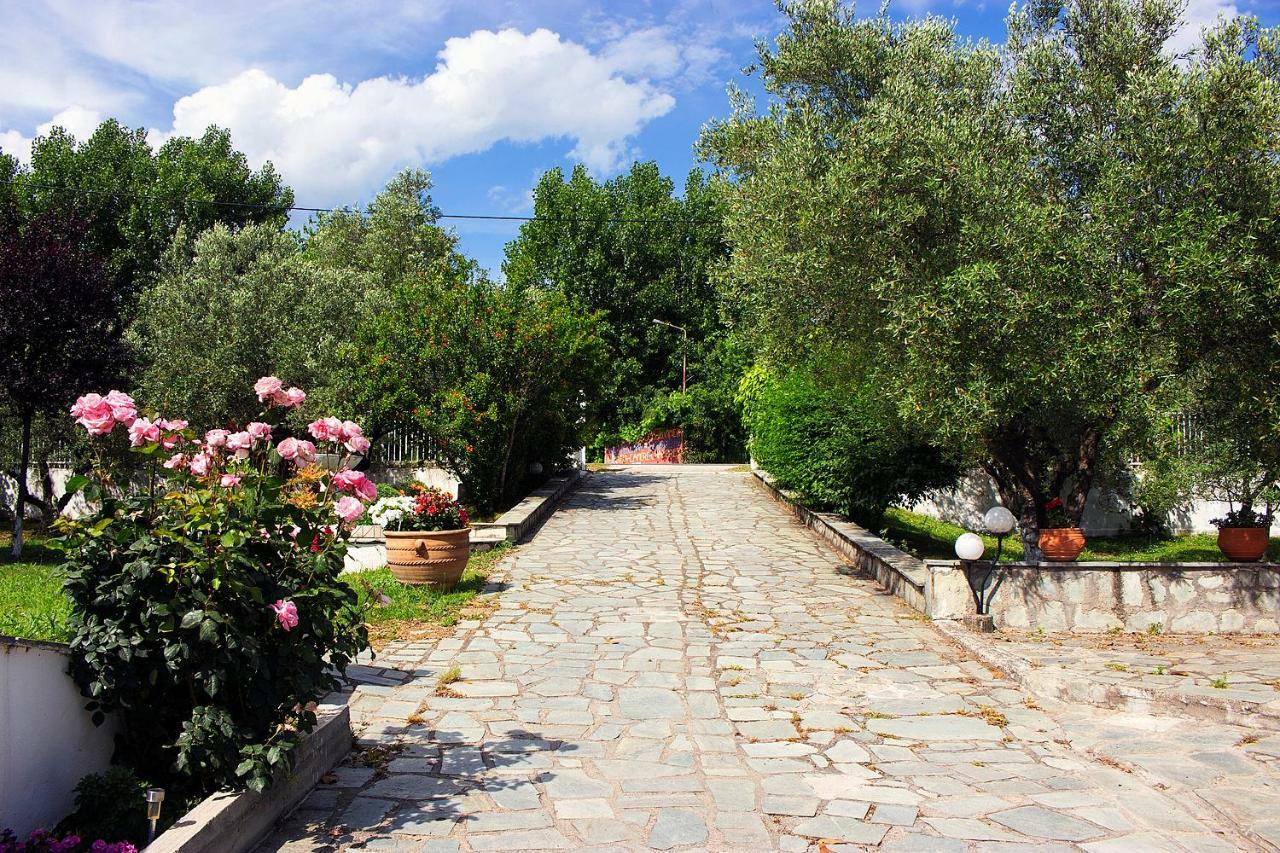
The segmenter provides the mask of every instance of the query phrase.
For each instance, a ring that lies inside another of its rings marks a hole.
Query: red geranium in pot
[[[1039,546],[1046,560],[1053,562],[1070,562],[1076,560],[1084,549],[1086,541],[1081,529],[1073,524],[1061,497],[1054,497],[1044,505],[1047,525],[1039,531]]]
[[[383,528],[386,541],[387,563],[395,578],[405,584],[418,585],[426,584],[437,590],[452,590],[464,572],[469,556],[469,520],[465,509],[446,491],[414,484],[413,494],[381,498],[370,509],[370,518]]]

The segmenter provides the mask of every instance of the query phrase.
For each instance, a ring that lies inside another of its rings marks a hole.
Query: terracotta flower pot
[[[387,564],[396,580],[409,585],[429,585],[434,589],[445,591],[453,588],[461,577],[466,567],[470,552],[469,545],[470,528],[446,531],[385,531]]]
[[[1269,542],[1269,528],[1257,527],[1225,527],[1219,529],[1217,540],[1218,547],[1232,562],[1255,562],[1260,560],[1266,552]]]
[[[1038,544],[1047,561],[1056,562],[1070,562],[1076,560],[1084,549],[1086,541],[1081,528],[1046,528],[1039,531]]]

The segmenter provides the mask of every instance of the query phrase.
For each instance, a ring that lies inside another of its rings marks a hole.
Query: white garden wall
[[[936,518],[973,530],[981,529],[983,513],[1000,502],[990,476],[978,470],[964,477],[955,489],[934,494],[910,507],[912,511]],[[1089,494],[1082,526],[1086,535],[1114,535],[1128,529],[1132,516],[1126,504],[1113,493],[1095,488]],[[1170,526],[1175,532],[1186,533],[1217,532],[1210,521],[1225,514],[1230,507],[1225,501],[1197,500],[1186,511],[1175,513],[1170,519]]]
[[[39,470],[33,465],[28,474],[28,493],[47,502],[59,500],[65,493],[65,484],[75,474],[70,467],[60,466],[53,466],[50,472],[53,488],[52,494],[47,494]],[[11,511],[16,504],[18,480],[6,474],[0,474],[0,504]],[[89,507],[82,494],[74,497],[64,510],[64,514],[74,517],[80,517],[88,513]],[[40,514],[38,507],[27,505],[25,515],[29,518],[38,518]]]
[[[114,719],[95,728],[77,687],[67,673],[68,659],[66,646],[0,637],[0,828],[11,828],[22,838],[35,828],[50,828],[74,809],[74,787],[85,774],[103,771],[109,766],[115,731]]]

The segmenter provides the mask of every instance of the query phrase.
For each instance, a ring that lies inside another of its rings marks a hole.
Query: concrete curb
[[[754,469],[752,476],[770,496],[787,507],[807,527],[815,532],[840,553],[851,560],[858,570],[874,578],[880,585],[916,610],[924,613],[928,612],[926,588],[929,574],[925,563],[895,548],[865,529],[832,513],[816,512],[806,507],[796,498],[784,490],[762,469]]]
[[[473,524],[473,541],[488,541],[518,543],[553,513],[562,498],[580,483],[586,475],[581,469],[575,469],[568,476],[549,479],[545,484],[534,490],[514,507],[493,522]]]
[[[954,621],[940,620],[933,623],[936,628],[985,664],[1008,675],[1029,692],[1045,699],[1088,705],[1138,714],[1180,716],[1210,722],[1280,731],[1280,714],[1260,703],[1244,700],[1187,692],[1181,689],[1157,690],[1137,685],[1104,684],[1089,681],[1086,674],[1062,668],[1033,666],[1028,660],[1006,652]]]
[[[221,792],[208,797],[145,848],[146,853],[242,853],[253,849],[272,829],[278,821],[292,811],[311,791],[323,775],[347,756],[353,745],[349,707],[343,706],[322,714],[317,726],[298,747],[293,773],[279,776],[273,785],[263,792]]]
[[[517,543],[526,537],[551,515],[562,499],[582,482],[587,473],[578,468],[568,475],[550,479],[493,522],[477,523],[472,526],[470,549],[472,553],[488,551],[504,542]],[[385,564],[385,540],[381,528],[375,525],[363,525],[353,529],[346,571],[357,571]]]

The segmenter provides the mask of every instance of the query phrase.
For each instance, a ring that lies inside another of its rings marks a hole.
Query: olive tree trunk
[[[25,508],[28,501],[28,487],[27,480],[30,463],[32,426],[34,411],[26,410],[22,414],[21,456],[17,476],[17,491],[15,507],[12,548],[11,555],[15,560],[21,557],[23,546],[24,520]]]

